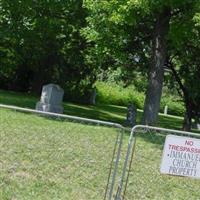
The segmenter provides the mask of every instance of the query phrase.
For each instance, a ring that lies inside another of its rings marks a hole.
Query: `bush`
[[[160,108],[160,112],[164,112],[164,108],[167,104],[168,108],[168,114],[180,116],[183,116],[185,112],[185,109],[184,104],[180,99],[176,98],[175,98],[172,96],[163,96],[161,102]]]
[[[116,83],[110,82],[98,82],[96,83],[97,93],[97,103],[110,104],[112,104],[122,106],[126,106],[130,103],[134,104],[138,109],[143,109],[145,97],[145,94],[142,92],[138,92],[136,88],[134,86],[130,86],[126,88],[125,88],[121,85],[117,85]],[[164,108],[167,104],[168,108],[168,114],[180,116],[184,115],[185,110],[183,102],[179,99],[172,96],[169,96],[163,95],[161,102],[160,108],[160,112],[163,113],[164,112]]]
[[[144,95],[143,93],[139,93],[134,87],[135,86],[129,86],[131,87],[124,88],[121,86],[114,83],[110,83],[98,82],[96,83],[97,93],[97,102],[100,103],[111,104],[123,106],[127,106],[130,103],[134,104],[137,108],[141,109],[143,108],[144,100]]]

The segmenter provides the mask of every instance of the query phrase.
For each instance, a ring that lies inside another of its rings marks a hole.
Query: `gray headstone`
[[[96,103],[96,99],[97,93],[95,88],[94,88],[90,97],[90,104],[95,105]]]
[[[128,104],[127,113],[126,124],[131,126],[132,127],[136,125],[137,110],[131,103],[129,106]]]
[[[36,104],[36,110],[48,112],[61,113],[63,113],[63,108],[62,103],[63,99],[64,91],[60,86],[53,84],[49,84],[44,86],[43,85],[41,97],[40,101]]]

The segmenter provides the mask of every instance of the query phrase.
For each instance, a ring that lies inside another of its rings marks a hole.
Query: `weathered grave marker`
[[[44,86],[43,85],[41,97],[40,101],[36,104],[36,110],[44,111],[49,112],[59,113],[63,113],[63,108],[62,103],[64,92],[64,91],[60,86],[53,84],[49,84]]]
[[[197,130],[200,130],[200,123],[197,123],[196,126],[197,126]]]
[[[132,127],[136,125],[137,110],[132,104],[129,104],[127,110],[126,124],[132,126]]]
[[[164,108],[164,114],[167,115],[168,113],[168,108],[167,104]]]
[[[97,92],[95,87],[92,91],[90,98],[89,102],[90,100],[90,104],[95,105],[96,104],[96,100]]]

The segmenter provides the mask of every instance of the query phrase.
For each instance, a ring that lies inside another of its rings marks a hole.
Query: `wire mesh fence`
[[[194,178],[196,172],[200,172],[200,134],[185,132],[161,128],[138,125],[132,129],[132,134],[129,140],[129,145],[122,175],[121,180],[119,183],[118,190],[115,196],[115,200],[120,200],[124,199],[131,200],[151,199],[156,200],[164,199],[179,200],[200,200],[200,178]],[[182,136],[181,139],[197,139],[198,142],[196,147],[187,154],[186,148],[179,147],[175,146],[174,148],[179,152],[172,151],[167,155],[170,159],[174,159],[172,165],[174,165],[173,170],[175,169],[174,174],[161,174],[161,164],[163,157],[163,151],[167,134],[173,137]],[[184,177],[186,174],[194,177]],[[176,173],[179,173],[177,177]]]
[[[88,200],[92,199],[99,200],[106,199],[114,193],[122,164],[122,148],[126,149],[122,144],[123,137],[125,130],[122,126],[112,123],[86,119],[64,115],[59,115],[51,113],[47,113],[9,106],[1,106],[0,111],[0,199],[5,200],[26,200],[31,199],[38,200],[61,199],[78,200],[76,199]]]

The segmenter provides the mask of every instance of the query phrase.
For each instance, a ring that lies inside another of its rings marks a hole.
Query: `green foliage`
[[[110,83],[117,84],[125,88],[126,88],[129,86],[134,85],[135,89],[140,92],[144,92],[146,91],[147,83],[148,82],[147,79],[146,75],[137,71],[128,71],[126,70],[122,67],[118,67],[115,69],[112,68],[114,67],[109,67],[108,69],[99,71],[97,76],[97,80],[101,82],[105,82]]]
[[[101,81],[104,81],[112,83],[121,83],[122,81],[123,71],[122,73],[122,68],[119,67],[115,70],[114,71],[112,67],[108,68],[107,70],[103,70],[98,73],[97,79]]]
[[[136,21],[141,18],[144,13],[148,12],[148,5],[146,5],[146,1],[120,1],[116,0],[112,1],[97,1],[85,0],[84,5],[88,10],[89,14],[87,18],[88,26],[82,30],[83,35],[84,35],[88,42],[96,44],[91,47],[91,56],[96,58],[96,64],[104,69],[113,66],[115,69],[117,65],[118,66],[130,71],[129,68],[133,70],[140,68],[145,63],[147,55],[143,50],[142,43],[140,40],[140,35],[138,35],[139,31],[147,32],[147,29],[141,24],[138,29],[136,26],[139,21]],[[143,56],[144,58],[137,61],[134,59]],[[138,61],[140,61],[140,67]],[[145,9],[141,8],[145,7]]]
[[[179,63],[187,63],[187,65],[181,68],[180,73],[191,92],[195,97],[195,101],[199,99],[198,90],[200,89],[194,85],[199,79],[197,67],[199,66],[198,56],[195,52],[199,52],[199,41],[195,38],[199,38],[199,26],[200,22],[199,11],[199,0],[187,0],[183,1],[179,0],[104,0],[96,1],[92,0],[78,1],[66,1],[46,0],[40,1],[14,0],[0,0],[0,26],[2,27],[0,31],[0,87],[8,89],[23,91],[39,92],[42,85],[51,82],[60,84],[65,90],[65,99],[86,103],[90,97],[96,78],[96,74],[101,70],[105,71],[108,69],[109,73],[106,78],[108,82],[118,82],[127,88],[125,89],[118,85],[112,92],[103,84],[99,89],[99,94],[98,98],[103,102],[112,102],[119,105],[126,105],[131,101],[141,109],[143,106],[144,96],[137,92],[144,92],[147,84],[146,77],[146,73],[151,63],[151,52],[153,33],[155,23],[157,15],[164,7],[170,7],[172,16],[170,23],[170,29],[167,40],[169,57],[180,54],[180,58],[176,59],[176,67],[180,68]],[[174,104],[172,113],[176,110],[180,114],[182,109],[175,105],[172,100],[160,104],[162,110],[165,103],[169,104]],[[142,80],[137,75],[139,71],[143,76]],[[188,73],[187,66],[192,66],[189,74]],[[135,87],[127,87],[127,85],[135,84]],[[193,76],[192,83],[190,79],[188,75]],[[192,50],[187,46],[192,43]],[[106,100],[109,96],[113,100]],[[190,51],[185,51],[185,46]],[[193,52],[192,56],[189,52]]]
[[[58,1],[54,0],[48,1],[30,1],[22,0],[23,1],[0,0],[0,24],[1,28],[0,37],[0,78],[1,88],[14,89],[12,90],[39,92],[41,91],[41,85],[51,82],[60,84],[64,88],[71,88],[66,91],[66,98],[68,99],[72,98],[73,93],[79,91],[84,96],[93,85],[95,78],[94,72],[95,70],[89,63],[85,57],[87,45],[84,38],[80,34],[80,29],[86,25],[86,11],[82,6],[82,1]]]
[[[139,1],[135,0],[116,0],[108,1],[110,0],[98,1],[86,0],[85,5],[89,12],[89,17],[87,18],[88,26],[83,32],[88,42],[93,42],[96,44],[92,47],[96,55],[95,56],[100,58],[97,62],[100,66],[107,67],[113,66],[114,70],[118,66],[124,68],[129,74],[135,70],[146,74],[147,68],[154,69],[153,60],[157,58],[154,46],[156,39],[154,34],[156,27],[162,32],[167,31],[161,40],[162,41],[166,40],[165,45],[157,50],[164,48],[163,49],[164,54],[163,58],[177,55],[177,50],[186,54],[182,58],[187,58],[188,54],[185,43],[189,38],[192,39],[195,32],[196,34],[195,39],[199,38],[199,34],[196,29],[199,25],[199,14],[200,6],[198,0],[184,0],[186,1],[178,0],[143,0]],[[187,76],[187,80],[184,78],[189,86],[191,94],[195,96],[199,88],[190,83],[188,74]],[[182,106],[177,105],[170,101],[173,107],[171,112],[174,113],[182,114]],[[163,11],[167,11],[167,16],[162,16],[163,21],[167,22],[165,26],[160,25],[157,27],[159,23],[158,17]],[[193,60],[191,59],[183,69],[187,75],[188,70],[186,69],[193,65]],[[199,52],[199,43],[197,49],[195,44],[192,48],[195,52]],[[158,109],[150,108],[151,112],[157,112]],[[151,101],[147,101],[146,107],[153,106],[147,103]],[[197,81],[198,74],[193,80]],[[195,98],[196,102],[199,102],[199,98]],[[161,103],[161,111],[163,108],[163,103]],[[155,94],[161,95],[157,91]],[[147,92],[148,94],[152,94],[152,92]],[[149,115],[145,113],[148,119]],[[169,20],[169,24],[167,21],[167,17]],[[196,88],[195,92],[191,92]],[[158,67],[163,68],[163,65]],[[180,74],[185,74],[180,71]],[[155,74],[157,74],[156,69],[155,70]],[[157,80],[162,80],[161,78]]]
[[[179,100],[181,99],[174,96],[169,96],[171,95],[166,96],[164,95],[161,100],[160,108],[160,112],[164,113],[164,109],[167,104],[168,108],[168,114],[179,116],[184,116],[185,110],[184,104],[183,101]]]
[[[135,105],[137,108],[142,109],[144,102],[144,94],[137,92],[135,88],[133,87],[124,88],[121,86],[114,83],[108,83],[98,82],[96,83],[97,91],[97,102],[109,104],[124,106],[126,106],[131,103]]]
[[[195,27],[196,26],[200,27],[200,12],[198,13],[196,13],[193,19],[195,23]]]
[[[121,85],[117,85],[116,83],[112,82],[107,83],[103,82],[98,82],[96,83],[97,91],[97,102],[100,103],[118,105],[122,106],[126,106],[130,103],[134,104],[138,109],[143,109],[145,94],[142,92],[138,92],[138,91],[135,86],[130,86],[126,88],[125,88]],[[185,111],[184,107],[184,103],[179,99],[176,97],[168,95],[163,95],[162,100],[161,98],[160,112],[162,113],[164,112],[164,108],[167,104],[168,108],[168,114],[180,116],[183,116]]]
[[[171,38],[173,47],[171,51],[171,67],[177,72],[176,78],[176,82],[178,80],[180,93],[182,94],[183,98],[186,108],[187,114],[189,118],[198,118],[200,110],[200,97],[199,93],[200,89],[200,85],[198,84],[200,80],[200,60],[198,55],[200,50],[200,43],[198,39],[200,35],[199,18],[200,6],[198,1],[196,8],[189,14],[185,16],[178,16],[185,20],[185,23],[181,23],[176,19],[174,19],[174,26],[172,26],[171,34],[173,32],[175,35]],[[171,78],[171,82],[175,81]]]
[[[192,20],[187,16],[193,15],[197,5],[198,0],[193,1],[189,0],[184,1],[178,0],[153,0],[155,1],[147,0],[128,0],[130,1],[122,0],[111,0],[113,1],[105,0],[101,1],[85,0],[84,5],[88,10],[89,14],[87,18],[88,25],[84,28],[82,32],[88,42],[93,42],[96,44],[91,47],[93,49],[92,54],[99,58],[95,61],[101,66],[109,64],[108,60],[119,66],[119,65],[136,70],[138,66],[140,71],[144,71],[147,66],[150,65],[149,57],[151,56],[151,45],[153,37],[153,31],[157,15],[164,7],[169,7],[173,16],[169,26],[185,26],[185,28],[172,28],[171,31],[172,32],[171,36],[180,40],[184,40],[184,37],[178,36],[177,32],[186,34],[188,29],[189,20]],[[196,15],[195,19],[197,20],[198,16]],[[182,21],[185,23],[178,23]]]

